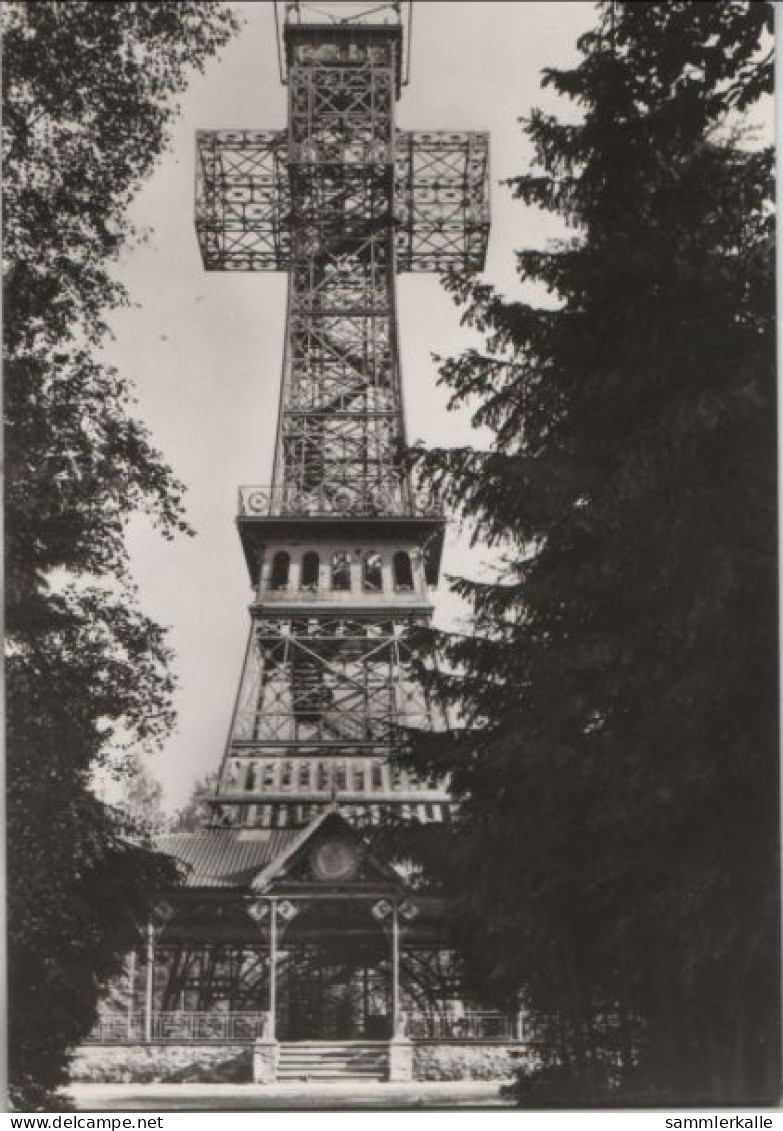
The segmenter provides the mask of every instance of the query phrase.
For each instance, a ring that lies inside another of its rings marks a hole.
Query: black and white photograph
[[[6,1111],[58,1116],[52,1127],[141,1127],[206,1126],[206,1114],[453,1112],[581,1121],[588,1112],[660,1113],[660,1127],[773,1127],[781,1101],[781,953],[774,5],[763,0],[260,0],[7,0],[3,7],[5,702]],[[125,1113],[125,1123],[85,1121],[85,1113]]]

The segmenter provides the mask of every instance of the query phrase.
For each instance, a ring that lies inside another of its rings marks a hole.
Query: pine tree
[[[545,71],[544,82],[576,103],[583,117],[574,124],[534,111],[524,124],[537,164],[511,183],[517,199],[563,218],[573,235],[546,249],[518,252],[520,277],[549,291],[546,305],[506,300],[484,282],[458,277],[448,283],[468,323],[486,336],[486,346],[441,362],[441,379],[494,437],[490,450],[439,449],[415,456],[425,482],[504,556],[495,581],[456,583],[475,609],[475,636],[437,636],[446,674],[428,677],[434,690],[460,708],[464,729],[417,743],[417,756],[449,772],[462,809],[458,822],[428,858],[460,902],[460,929],[477,984],[503,1002],[520,993],[547,1048],[548,1068],[519,1082],[520,1102],[775,1102],[779,1085],[779,1023],[776,510],[772,154],[742,134],[743,115],[771,89],[771,5],[764,3],[679,3],[604,3],[597,28],[580,40],[581,61],[574,69]]]

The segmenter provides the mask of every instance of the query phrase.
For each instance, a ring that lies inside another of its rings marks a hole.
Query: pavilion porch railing
[[[215,1042],[244,1043],[265,1035],[268,1018],[266,1012],[212,1012],[175,1011],[153,1013],[149,1027],[152,1042],[185,1043]],[[107,1044],[130,1044],[143,1043],[147,1038],[148,1028],[143,1010],[135,1013],[112,1012],[101,1015],[88,1039],[88,1043]]]
[[[268,1015],[263,1012],[213,1012],[173,1011],[154,1013],[149,1024],[149,1032],[153,1043],[251,1042],[267,1033]],[[524,1033],[519,1020],[498,1012],[484,1011],[466,1011],[458,1017],[433,1014],[404,1014],[404,1033],[412,1040],[456,1040],[511,1041],[523,1039]],[[126,1012],[112,1011],[101,1015],[88,1039],[91,1044],[136,1044],[146,1042],[148,1029],[143,1011]]]
[[[524,1035],[520,1019],[494,1011],[466,1011],[458,1016],[453,1016],[434,1014],[405,1014],[404,1034],[410,1039],[439,1040],[466,1040],[511,1041],[523,1039]]]

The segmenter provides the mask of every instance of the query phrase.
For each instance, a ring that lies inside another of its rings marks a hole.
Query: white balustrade
[[[155,1013],[152,1018],[151,1033],[153,1041],[169,1043],[228,1042],[251,1042],[265,1033],[267,1021],[265,1012],[214,1012],[172,1011]],[[144,1016],[142,1012],[130,1014],[118,1011],[102,1014],[88,1039],[89,1043],[112,1044],[141,1043],[144,1039]]]
[[[152,1018],[151,1032],[153,1043],[250,1042],[267,1034],[267,1014],[263,1012],[214,1012],[173,1011],[155,1013]],[[461,1015],[405,1013],[403,1027],[406,1037],[415,1040],[511,1041],[517,1039],[518,1027],[515,1020],[499,1012],[487,1011],[465,1011]],[[116,1011],[102,1014],[88,1039],[90,1043],[109,1044],[134,1044],[144,1042],[144,1017],[141,1011],[132,1013]]]
[[[446,1014],[406,1014],[405,1023],[405,1031],[407,1036],[412,1039],[443,1040],[514,1040],[516,1035],[515,1020],[501,1013],[490,1011],[466,1011],[458,1016],[450,1016]]]

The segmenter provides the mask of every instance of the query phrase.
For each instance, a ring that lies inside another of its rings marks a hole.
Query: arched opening
[[[413,591],[413,576],[410,555],[405,551],[399,551],[394,554],[393,563],[394,582],[396,591]]]
[[[285,551],[278,551],[274,556],[272,565],[271,590],[283,590],[288,589],[290,565],[290,555]]]
[[[303,556],[302,561],[300,587],[304,590],[314,591],[318,589],[320,562],[319,555],[313,551],[308,551]]]
[[[350,559],[347,551],[337,551],[333,554],[332,561],[332,589],[338,591],[347,591],[351,588],[350,565]]]
[[[369,550],[364,554],[363,565],[363,589],[368,592],[379,592],[383,589],[382,568],[382,559],[380,554],[373,550]]]

